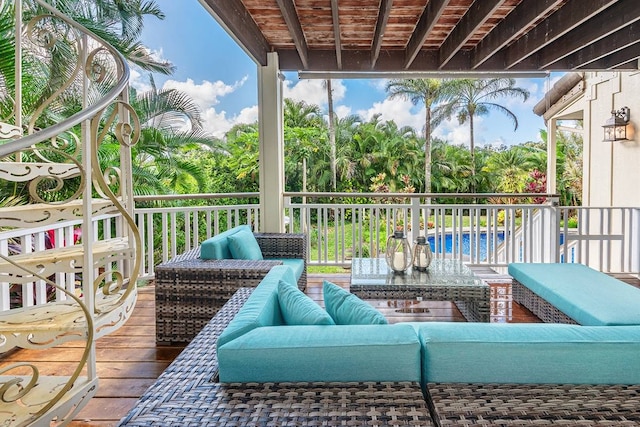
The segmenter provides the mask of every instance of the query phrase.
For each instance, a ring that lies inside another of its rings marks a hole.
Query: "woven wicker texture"
[[[215,348],[218,336],[231,320],[251,293],[252,288],[241,288],[234,295],[145,393],[130,412],[119,422],[121,426],[394,426],[432,426],[430,415],[418,383],[307,383],[222,384],[215,382],[218,366]]]
[[[240,287],[257,286],[273,266],[283,264],[279,261],[258,260],[200,260],[200,248],[198,247],[157,266],[155,270],[156,288],[156,342],[161,345],[189,343],[195,336]],[[305,290],[307,281],[306,264],[306,234],[255,233],[256,238],[265,257],[280,258],[296,258],[305,260],[305,267],[302,275],[298,282],[299,289]]]
[[[362,299],[368,299],[377,300],[384,299],[407,300],[453,301],[467,321],[472,322],[489,322],[490,318],[490,289],[487,285],[475,287],[467,286],[462,287],[452,286],[425,286],[421,287],[410,285],[397,285],[395,289],[383,289],[379,287],[360,285],[356,288],[353,286],[350,287],[351,292]]]
[[[527,308],[544,322],[547,323],[558,323],[577,324],[577,322],[559,310],[554,306],[533,292],[528,288],[513,278],[512,291],[513,300]]]
[[[430,415],[418,383],[304,383],[214,384],[200,386],[192,388],[179,398],[162,404],[121,424],[129,426],[358,426],[432,426]]]
[[[437,384],[429,383],[428,387],[429,395],[437,413],[435,421],[438,425],[463,427],[476,426],[542,426],[546,425],[561,426],[640,426],[640,386],[547,385],[497,384]]]

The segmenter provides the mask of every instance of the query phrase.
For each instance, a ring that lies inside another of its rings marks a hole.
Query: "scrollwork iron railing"
[[[95,364],[95,339],[120,327],[130,315],[137,298],[136,282],[139,275],[141,242],[134,218],[130,163],[131,149],[140,136],[140,123],[128,100],[129,69],[123,56],[105,41],[42,0],[26,0],[7,3],[0,0],[0,11],[15,11],[15,74],[0,76],[0,115],[8,110],[7,103],[13,103],[10,114],[0,117],[0,216],[0,353],[15,348],[43,349],[71,340],[85,341],[83,354],[69,377],[43,376],[34,364],[0,364],[0,420],[18,425],[66,424],[94,393],[98,382]],[[117,162],[104,165],[102,153],[115,149]]]

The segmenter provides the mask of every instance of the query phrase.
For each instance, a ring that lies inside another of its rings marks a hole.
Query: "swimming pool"
[[[478,255],[479,261],[485,261],[487,257],[488,248],[493,246],[495,238],[496,247],[504,241],[504,232],[502,232],[491,233],[489,238],[487,232],[479,233],[474,233],[474,238],[473,249],[475,253],[476,244],[475,239],[478,239]],[[471,244],[471,233],[456,233],[455,245],[457,254],[461,251],[463,255],[470,256],[472,247]],[[438,240],[438,249],[437,253],[452,253],[453,249],[454,237],[452,233],[446,233],[444,236],[444,247],[441,236]],[[429,236],[428,241],[433,252],[436,253],[436,245],[435,236]]]

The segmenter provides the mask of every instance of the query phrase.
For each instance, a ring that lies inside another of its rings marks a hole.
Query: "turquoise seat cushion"
[[[510,275],[537,295],[544,299],[581,325],[603,326],[608,325],[640,325],[640,290],[608,275],[581,264],[543,263],[515,263],[509,265],[508,270]]]
[[[553,383],[580,384],[640,384],[640,326],[584,326],[564,324],[508,324],[427,322],[423,323],[412,323],[416,328],[424,349],[424,356],[422,364],[424,382],[530,383],[534,384]]]
[[[292,269],[297,280],[301,277],[304,271],[305,263],[304,259],[288,258],[269,258],[269,260],[273,260],[282,261],[283,265],[289,266]]]
[[[355,325],[264,327],[254,330],[218,348],[218,359],[220,367],[220,381],[225,382],[276,382],[299,381],[420,381],[420,344],[413,328],[406,324],[388,325]]]
[[[369,304],[363,301],[353,294],[332,283],[325,280],[323,283],[323,296],[326,310],[332,318],[335,323],[339,325],[374,324],[387,324],[388,322],[384,315]]]
[[[334,325],[334,322],[328,313],[300,290],[295,286],[286,281],[281,280],[278,285],[278,298],[281,312],[285,325]],[[281,333],[287,334],[286,330]]]
[[[218,234],[204,241],[201,245],[201,253],[200,257],[203,259],[228,259],[232,258],[227,238],[236,233],[243,230],[247,230],[251,233],[251,228],[247,225],[241,225]]]
[[[252,231],[246,229],[242,229],[233,234],[229,235],[227,238],[230,252],[233,259],[252,260],[263,260],[263,255],[259,245]]]
[[[280,309],[278,297],[278,285],[281,280],[290,282],[292,286],[296,286],[296,280],[290,268],[285,266],[275,266],[267,274],[255,289],[240,310],[220,335],[216,344],[220,346],[239,337],[256,328],[266,326],[283,325],[284,323]]]

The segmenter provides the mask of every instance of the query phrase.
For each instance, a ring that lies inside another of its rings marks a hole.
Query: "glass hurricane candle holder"
[[[412,252],[411,247],[403,232],[404,231],[396,231],[387,239],[386,255],[385,259],[390,269],[395,273],[403,273],[411,266],[412,260]]]
[[[426,271],[431,263],[432,259],[432,253],[430,245],[427,241],[426,236],[418,236],[414,246],[413,253],[413,268],[418,271]]]

